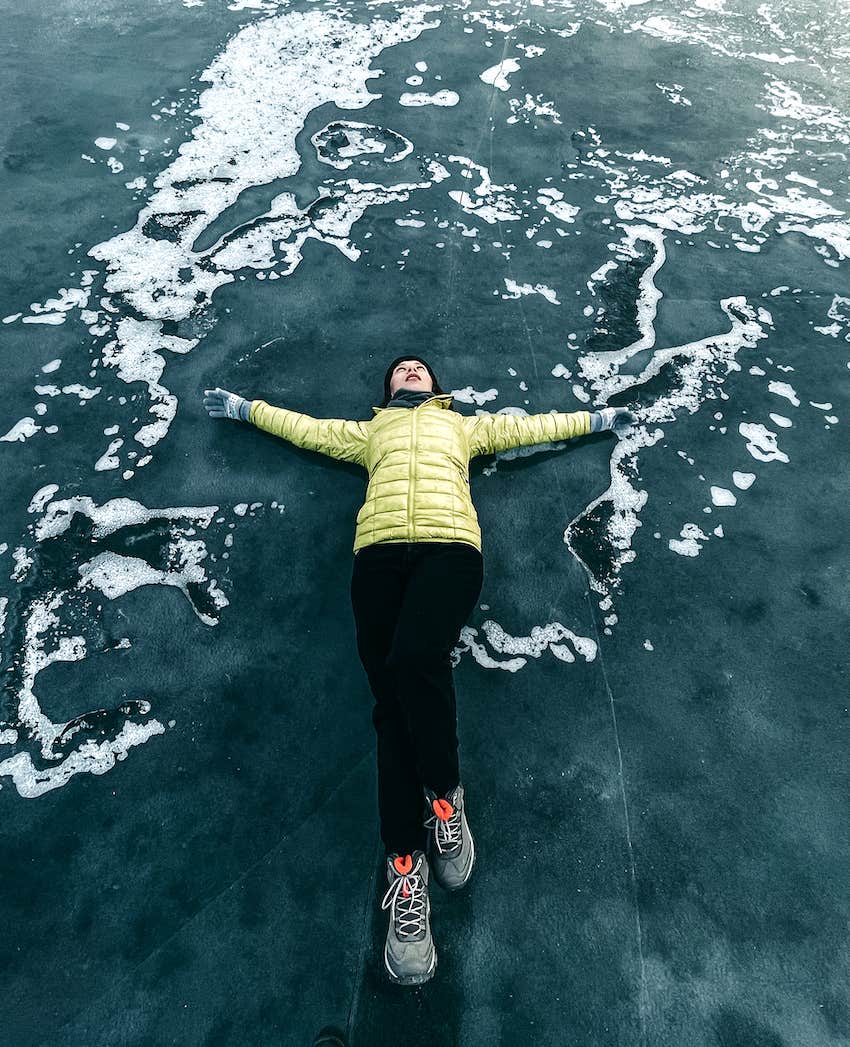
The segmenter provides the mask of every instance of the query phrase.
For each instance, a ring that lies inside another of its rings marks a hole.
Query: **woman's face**
[[[423,391],[433,391],[433,382],[427,368],[421,361],[413,360],[402,361],[395,367],[390,380],[390,391],[393,396],[401,387]]]

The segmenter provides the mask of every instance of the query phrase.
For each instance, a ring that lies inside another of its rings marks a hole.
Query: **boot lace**
[[[424,822],[425,827],[433,827],[435,840],[440,855],[445,851],[450,851],[461,844],[462,834],[461,810],[455,805],[451,814],[446,818],[437,813],[436,809],[432,806],[433,813]],[[443,802],[435,799],[434,804]]]
[[[392,915],[398,937],[412,937],[423,931],[425,912],[425,886],[417,867],[411,873],[399,875],[389,887],[382,901],[382,910],[392,906]]]

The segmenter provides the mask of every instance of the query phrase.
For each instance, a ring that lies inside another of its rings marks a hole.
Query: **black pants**
[[[426,812],[423,784],[442,796],[460,783],[458,752],[456,702],[450,654],[480,595],[484,578],[482,553],[468,542],[380,542],[362,548],[355,554],[351,582],[351,595],[359,653],[375,700],[371,717],[377,734],[378,800],[381,836],[386,852],[404,854],[425,846],[428,831],[422,825]]]

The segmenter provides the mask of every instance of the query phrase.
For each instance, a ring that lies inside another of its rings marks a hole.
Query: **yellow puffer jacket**
[[[589,433],[591,424],[589,411],[527,415],[492,414],[469,417],[451,410],[452,394],[438,394],[414,407],[372,408],[375,416],[368,422],[339,419],[319,419],[258,400],[251,402],[250,423],[298,446],[364,466],[370,475],[364,503],[357,514],[354,552],[372,543],[429,541],[466,542],[481,550],[481,532],[470,494],[468,462],[473,457],[520,446],[569,439]]]

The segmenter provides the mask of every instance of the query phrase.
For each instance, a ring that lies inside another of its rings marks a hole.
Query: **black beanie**
[[[442,394],[443,392],[431,367],[426,360],[419,356],[409,354],[405,354],[396,358],[389,366],[386,372],[384,380],[384,398],[382,402],[379,406],[384,407],[392,398],[390,391],[390,384],[393,372],[396,366],[403,361],[408,360],[415,360],[420,362],[425,365],[432,380],[434,394]]]

